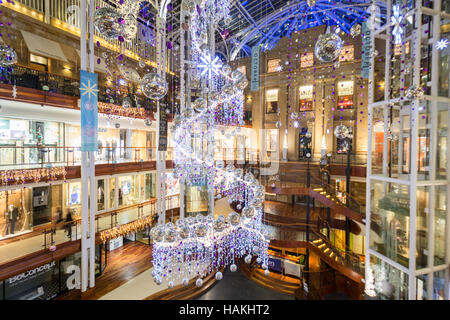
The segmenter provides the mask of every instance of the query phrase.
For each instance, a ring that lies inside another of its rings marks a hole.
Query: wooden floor
[[[88,299],[96,300],[113,290],[119,287],[148,269],[152,267],[152,250],[151,246],[135,241],[125,244],[123,247],[116,249],[108,253],[108,258],[107,265],[102,275],[96,278],[95,283],[95,289],[92,295]],[[73,295],[69,294],[58,298],[58,299],[65,300],[78,299]]]

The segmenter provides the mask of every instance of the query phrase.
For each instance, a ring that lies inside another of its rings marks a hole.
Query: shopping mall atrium
[[[450,0],[1,0],[0,13],[0,300],[193,300],[318,300],[450,300]]]

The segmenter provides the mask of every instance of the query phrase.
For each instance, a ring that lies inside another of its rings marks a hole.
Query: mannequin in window
[[[5,235],[12,234],[14,234],[15,224],[18,219],[19,215],[18,209],[13,205],[10,205],[8,210],[7,213],[6,219],[7,223],[7,227]]]

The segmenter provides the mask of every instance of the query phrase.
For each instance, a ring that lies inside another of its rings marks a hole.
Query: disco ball
[[[163,240],[164,236],[164,231],[161,225],[156,227],[151,229],[150,234],[152,239],[157,242],[161,242]]]
[[[132,101],[129,97],[125,97],[123,100],[122,105],[123,108],[128,108],[132,107]]]
[[[204,224],[198,224],[195,228],[195,233],[198,238],[202,238],[206,236],[207,232],[207,226]]]
[[[177,233],[175,229],[173,228],[168,228],[165,233],[165,241],[170,243],[175,241],[177,237]]]
[[[144,121],[144,123],[145,125],[150,127],[152,124],[152,120],[150,118],[146,118]]]
[[[197,287],[201,287],[203,284],[203,280],[199,278],[199,279],[196,280],[196,285]]]
[[[223,276],[223,274],[219,271],[218,271],[215,276],[215,279],[219,281],[222,280]]]
[[[119,35],[123,33],[124,26],[119,23],[119,16],[116,10],[112,8],[108,7],[103,7],[96,10],[94,16],[94,24],[96,29],[101,35],[101,36],[107,40],[115,40]]]
[[[332,62],[338,58],[342,50],[343,46],[343,42],[341,38],[337,34],[333,33],[320,34],[315,46],[315,54],[318,59],[323,62]]]
[[[237,268],[236,264],[232,263],[234,264],[230,265],[230,270],[231,272],[235,272],[237,269]]]
[[[162,99],[166,95],[168,90],[168,86],[167,82],[156,73],[147,73],[143,78],[141,82],[141,89],[145,96],[151,99],[158,100]]]
[[[308,7],[312,7],[316,5],[316,0],[307,0],[307,3]]]
[[[415,86],[408,88],[406,95],[408,99],[418,99],[422,98],[424,94],[424,90],[420,87],[416,87]]]
[[[124,16],[123,21],[124,21],[123,25],[123,29],[121,33],[122,37],[127,41],[131,41],[136,37],[137,31],[138,29],[136,16],[133,14],[129,13]]]
[[[0,47],[0,65],[3,66],[9,66],[14,64],[17,63],[17,55],[15,51],[7,45],[5,44],[1,44]]]
[[[216,232],[222,232],[225,228],[225,219],[223,215],[220,215],[214,222],[213,227]]]
[[[248,218],[253,218],[255,214],[255,212],[254,208],[250,207],[244,207],[243,211],[241,212]]]
[[[182,281],[183,286],[188,286],[189,282],[190,281],[186,278],[185,277]]]
[[[350,35],[353,37],[359,36],[361,33],[362,29],[361,25],[356,23],[356,24],[353,25],[350,30]]]
[[[139,61],[139,66],[140,68],[144,68],[146,66],[146,62],[144,60],[140,60],[142,61]]]
[[[267,268],[264,272],[265,277],[266,276],[269,276],[270,274],[270,272]]]
[[[251,262],[252,256],[251,255],[247,255],[244,259],[244,261],[246,264],[250,264]]]
[[[349,134],[349,128],[344,125],[338,125],[335,129],[334,133],[335,135],[338,139],[342,139],[346,138]]]
[[[179,234],[182,239],[186,239],[189,238],[190,234],[190,230],[189,226],[184,225],[184,226],[181,227],[179,231]]]
[[[206,101],[202,98],[200,97],[195,100],[192,105],[193,109],[197,112],[200,113],[204,111],[205,111],[206,107]]]
[[[223,66],[221,70],[222,70],[222,73],[228,76],[232,72],[232,68],[227,64]]]
[[[174,282],[173,281],[169,281],[168,286],[168,288],[172,289],[174,286]]]
[[[233,211],[233,212],[229,214],[228,218],[230,222],[231,225],[234,226],[235,226],[239,225],[240,221],[240,215],[237,213]]]

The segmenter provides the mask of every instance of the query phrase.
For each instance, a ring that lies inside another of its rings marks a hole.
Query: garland
[[[144,119],[147,117],[145,108],[124,108],[123,106],[111,104],[110,103],[98,102],[98,112],[106,114],[110,115],[108,116],[126,117]]]
[[[130,234],[132,232],[139,231],[144,229],[148,226],[152,225],[153,216],[146,216],[148,217],[138,219],[130,223],[126,224],[110,229],[100,232],[100,238],[103,243],[107,242],[106,241]]]
[[[41,181],[42,179],[46,179],[51,181],[56,180],[57,176],[63,176],[65,180],[66,172],[65,167],[56,167],[52,168],[33,169],[15,170],[6,170],[0,171],[1,181],[1,185],[7,185],[13,182],[18,184],[22,183],[23,184],[30,181],[37,182]]]

